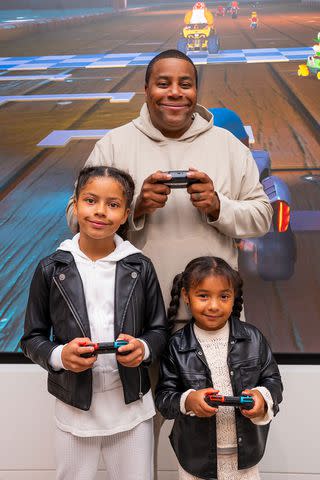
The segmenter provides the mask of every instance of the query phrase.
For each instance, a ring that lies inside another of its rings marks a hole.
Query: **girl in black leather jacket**
[[[128,174],[118,169],[102,167],[88,167],[81,171],[77,183],[74,205],[80,232],[71,240],[64,241],[56,252],[41,261],[36,270],[31,285],[21,346],[25,354],[48,371],[48,389],[55,397],[57,480],[94,480],[97,471],[100,453],[104,456],[108,480],[127,478],[128,471],[134,472],[134,479],[152,479],[153,428],[154,404],[150,388],[148,367],[164,350],[167,340],[167,323],[161,292],[152,263],[139,250],[115,233],[125,234],[127,219],[134,192],[134,182]],[[127,344],[119,348],[117,354],[97,355],[94,344],[98,342],[111,342],[117,339],[126,340]]]
[[[156,391],[156,406],[166,419],[175,419],[170,440],[179,462],[179,480],[213,479],[226,480],[256,480],[260,479],[257,465],[264,453],[270,422],[279,409],[278,405],[282,399],[282,385],[279,371],[267,341],[257,328],[239,319],[242,308],[242,281],[238,273],[223,260],[216,257],[199,257],[188,264],[184,272],[175,277],[172,292],[172,300],[168,311],[169,321],[175,320],[181,294],[192,315],[190,323],[174,334],[161,361],[160,378]],[[225,406],[213,407],[208,404],[206,396],[214,393],[226,396],[247,395],[253,397],[254,407],[250,410]]]

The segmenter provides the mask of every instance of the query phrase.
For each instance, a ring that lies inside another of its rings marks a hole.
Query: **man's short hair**
[[[155,56],[150,62],[147,67],[146,73],[145,76],[145,83],[146,87],[148,85],[154,64],[160,60],[167,58],[175,58],[187,61],[188,62],[193,66],[195,76],[196,86],[197,89],[198,85],[198,77],[197,70],[193,62],[187,55],[180,51],[175,49],[171,49],[162,52]]]

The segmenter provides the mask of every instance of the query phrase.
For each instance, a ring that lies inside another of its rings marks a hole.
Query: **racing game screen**
[[[0,353],[18,352],[31,277],[39,260],[56,250],[61,241],[72,236],[66,224],[65,209],[73,190],[74,181],[97,141],[108,131],[136,118],[144,101],[144,78],[146,66],[158,52],[171,48],[177,48],[189,55],[197,66],[199,77],[198,103],[216,112],[216,122],[223,107],[236,112],[249,137],[249,144],[258,167],[261,181],[271,201],[274,213],[271,229],[263,238],[239,239],[234,242],[239,254],[239,267],[244,281],[245,319],[262,329],[275,353],[304,354],[320,352],[320,100],[320,3],[287,1],[209,2],[196,11],[195,3],[115,0],[111,3],[87,1],[74,2],[65,0],[65,9],[55,0],[24,2],[3,0],[0,7],[0,158],[1,172],[0,199],[1,203],[0,260]]]

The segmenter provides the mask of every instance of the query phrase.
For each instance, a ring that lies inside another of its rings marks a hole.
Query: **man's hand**
[[[144,215],[153,213],[156,209],[164,207],[166,203],[171,190],[168,186],[158,182],[166,181],[171,179],[172,176],[160,171],[157,171],[145,179],[142,186],[140,194],[137,199],[135,207],[134,215],[134,219],[138,218]]]
[[[217,394],[219,391],[212,388],[207,388],[199,390],[190,392],[186,399],[185,404],[185,409],[187,412],[191,411],[198,417],[210,417],[216,414],[219,409],[214,407],[209,406],[207,402],[204,399],[207,394]]]
[[[240,409],[242,415],[248,418],[253,418],[264,417],[267,411],[267,405],[262,394],[257,390],[253,390],[247,389],[242,392],[242,395],[251,395],[254,400],[254,406],[252,409],[248,410],[244,409]]]
[[[200,183],[195,183],[191,185],[187,188],[187,192],[190,194],[190,198],[193,205],[208,216],[210,221],[214,221],[218,219],[220,212],[220,202],[218,197],[215,191],[213,183],[210,177],[205,173],[199,171],[192,167],[190,167],[187,176],[191,179],[196,179]]]
[[[127,334],[120,334],[117,340],[125,340],[129,342],[128,345],[123,346],[118,349],[118,352],[121,353],[130,352],[125,355],[121,355],[117,354],[116,358],[119,363],[126,367],[136,367],[140,365],[143,360],[145,352],[144,344],[138,339]]]
[[[85,345],[93,342],[88,338],[75,338],[70,342],[63,347],[61,355],[61,359],[63,364],[66,369],[76,373],[82,372],[92,367],[97,358],[96,356],[92,357],[86,358],[81,357],[80,355],[85,353],[89,353],[94,351],[94,347],[86,347]]]

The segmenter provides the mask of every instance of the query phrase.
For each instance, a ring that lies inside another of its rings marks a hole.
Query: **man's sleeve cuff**
[[[130,213],[128,218],[129,228],[131,231],[139,231],[143,229],[145,225],[145,215],[142,215],[141,217],[134,219],[134,215],[136,203],[138,196],[139,195],[135,195],[133,201],[131,205],[131,213]]]
[[[64,345],[60,345],[56,347],[52,352],[48,362],[50,366],[51,366],[53,370],[58,371],[66,368],[64,366],[63,364],[62,361],[61,353],[62,355],[62,350],[64,347]]]
[[[224,195],[219,192],[215,192],[215,193],[219,199],[220,208],[219,211],[219,215],[217,219],[216,220],[212,220],[211,221],[210,216],[206,215],[206,221],[209,225],[213,226],[217,226],[220,222],[223,214],[224,202],[225,204],[224,199],[225,199]]]

